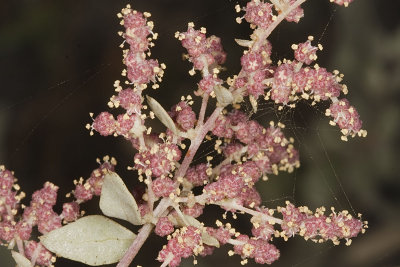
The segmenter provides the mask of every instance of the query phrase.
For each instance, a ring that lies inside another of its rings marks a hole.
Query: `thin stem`
[[[280,224],[282,223],[282,220],[258,211],[244,207],[244,206],[240,205],[233,199],[222,200],[217,202],[209,203],[211,202],[205,203],[205,202],[208,196],[207,192],[202,194],[197,196],[195,196],[195,199],[196,203],[202,204],[217,205],[223,207],[227,207],[233,210],[236,210],[241,211],[250,215],[255,216],[261,217],[262,219],[266,221],[275,223]],[[186,197],[180,197],[182,198],[178,198],[179,202],[187,202],[190,200]]]
[[[156,198],[152,188],[152,181],[151,177],[148,177],[147,180],[148,181],[147,186],[148,205],[151,212],[152,212],[154,207],[154,203]]]
[[[250,209],[240,205],[235,201],[233,200],[225,200],[214,203],[213,204],[231,208],[237,210],[242,211],[246,213],[254,216],[258,216],[262,217],[265,221],[277,223],[277,224],[281,224],[282,222],[282,220],[266,214],[264,213],[259,212],[255,210]]]
[[[223,108],[221,107],[217,107],[212,114],[207,120],[205,124],[201,126],[197,129],[197,133],[195,138],[193,139],[189,148],[181,165],[177,171],[175,175],[175,178],[183,177],[184,176],[198,149],[208,131],[210,131],[214,125],[215,122],[218,116],[221,112]]]
[[[128,267],[134,258],[137,254],[144,243],[147,239],[151,232],[154,226],[154,224],[150,223],[145,223],[139,231],[138,234],[133,242],[123,257],[118,264],[117,267]],[[153,216],[156,218],[163,214],[166,209],[172,204],[170,199],[168,198],[163,198],[158,205],[154,211]]]
[[[208,94],[204,94],[202,99],[202,103],[199,115],[198,125],[203,125],[205,114],[206,110],[209,97],[209,95]]]
[[[139,230],[138,234],[133,242],[124,256],[120,261],[117,266],[118,267],[128,267],[129,265],[137,254],[140,249],[144,243],[147,239],[150,233],[154,226],[153,224],[149,223],[147,223]]]

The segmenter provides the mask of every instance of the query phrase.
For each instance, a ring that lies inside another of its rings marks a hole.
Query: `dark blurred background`
[[[273,105],[260,104],[260,113],[256,117],[262,124],[279,118],[287,124],[287,135],[295,137],[303,166],[293,174],[270,177],[269,181],[258,185],[267,206],[272,207],[283,204],[286,199],[314,209],[322,205],[349,210],[352,214],[361,212],[371,227],[366,234],[355,239],[351,247],[317,244],[297,238],[284,242],[277,240],[273,241],[281,250],[281,259],[272,266],[400,266],[400,200],[399,157],[400,103],[400,2],[395,0],[356,0],[348,8],[338,7],[327,0],[311,0],[304,4],[305,16],[298,25],[285,22],[271,36],[274,61],[284,57],[292,58],[290,44],[305,41],[308,35],[313,35],[325,48],[319,55],[318,63],[329,70],[338,69],[343,73],[350,92],[348,98],[358,110],[368,131],[368,137],[341,142],[339,130],[328,125],[328,120],[323,114],[326,106],[320,105],[315,108],[301,102],[296,110],[288,110],[281,118]],[[59,202],[65,201],[64,195],[73,188],[72,180],[82,176],[86,178],[96,166],[95,158],[108,154],[118,159],[117,171],[124,177],[136,178],[134,173],[125,170],[131,164],[134,151],[127,142],[119,138],[95,136],[91,137],[84,126],[90,121],[89,112],[97,113],[108,109],[106,104],[113,91],[112,84],[123,68],[121,50],[117,46],[123,41],[116,33],[121,29],[116,15],[127,1],[70,1],[16,0],[0,1],[0,163],[15,172],[21,186],[28,196],[49,180],[60,186]],[[200,77],[186,75],[191,65],[182,60],[183,49],[173,36],[176,30],[184,31],[188,21],[194,21],[197,26],[206,26],[209,34],[219,35],[228,54],[225,76],[237,73],[242,49],[234,43],[233,38],[246,38],[249,33],[247,24],[238,25],[234,22],[236,1],[223,0],[183,1],[138,1],[130,3],[138,10],[151,12],[159,38],[151,55],[167,65],[166,74],[159,90],[146,92],[158,99],[168,109],[184,94],[192,94]],[[154,236],[144,247],[132,266],[160,266],[154,259],[165,240]],[[228,247],[223,247],[212,256],[198,259],[198,266],[240,266],[240,257],[227,257]],[[11,256],[5,248],[0,248],[0,266],[14,266]],[[249,227],[245,217],[239,217],[235,224],[239,229]],[[56,266],[83,266],[59,258]],[[96,213],[97,199],[86,207],[89,213]],[[192,266],[192,259],[184,260],[181,266]],[[205,155],[208,151],[207,144],[199,151]],[[207,212],[218,213],[215,209],[209,208]],[[198,155],[197,160],[204,160],[204,156]],[[248,266],[257,266],[251,260]]]

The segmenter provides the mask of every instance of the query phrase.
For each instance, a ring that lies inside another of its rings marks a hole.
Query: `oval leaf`
[[[46,248],[61,257],[84,263],[88,265],[95,266],[114,263],[120,260],[134,240],[136,235],[124,227],[113,221],[101,215],[92,215],[81,218],[74,222],[52,231],[40,237],[40,240]]]
[[[103,184],[102,189],[99,206],[103,213],[108,216],[125,220],[130,222],[133,224],[138,225],[142,224],[140,213],[136,202],[134,198],[127,188],[122,179],[117,174],[113,172],[108,172],[105,176]]]
[[[218,104],[223,107],[224,107],[232,103],[233,101],[233,96],[231,92],[229,90],[222,86],[215,86],[214,89],[215,94],[217,98]]]
[[[22,254],[15,251],[11,251],[12,256],[14,259],[17,265],[17,267],[31,267],[33,266],[30,260],[29,260],[24,256]]]
[[[178,131],[175,125],[175,124],[164,108],[153,98],[149,96],[146,96],[148,104],[155,115],[163,124],[175,134],[178,135]]]

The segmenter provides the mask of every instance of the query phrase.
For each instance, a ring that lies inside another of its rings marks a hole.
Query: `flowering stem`
[[[186,172],[205,135],[206,135],[209,130],[211,130],[214,125],[215,121],[222,110],[222,107],[217,107],[212,114],[207,120],[205,124],[198,129],[198,133],[192,142],[181,165],[177,171],[175,177],[182,177]],[[117,267],[128,267],[148,237],[150,233],[154,226],[153,224],[149,223],[143,225],[135,239],[123,257],[118,264]],[[163,198],[158,205],[154,211],[153,217],[158,218],[171,204],[171,200],[168,198]]]
[[[195,138],[193,139],[189,148],[181,165],[177,171],[175,175],[175,178],[183,177],[184,176],[198,149],[208,131],[210,131],[214,125],[216,119],[221,112],[223,108],[221,107],[217,107],[212,114],[207,120],[205,124],[200,126],[200,128],[196,129],[197,133]]]

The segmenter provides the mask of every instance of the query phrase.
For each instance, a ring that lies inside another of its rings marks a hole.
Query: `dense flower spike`
[[[157,61],[155,60],[146,60],[143,52],[147,50],[150,44],[148,36],[152,33],[153,26],[153,22],[147,22],[147,18],[150,14],[143,14],[132,9],[128,6],[127,8],[123,9],[120,15],[124,19],[120,22],[125,26],[125,33],[122,35],[130,46],[130,50],[125,53],[124,58],[124,62],[127,67],[127,78],[134,84],[145,84],[151,82],[149,81],[155,82],[158,75],[162,76],[162,71]],[[153,39],[157,37],[153,35]]]
[[[320,242],[328,240],[332,240],[334,244],[339,244],[339,239],[347,239],[346,244],[350,246],[350,238],[356,237],[359,233],[363,232],[366,225],[358,219],[354,218],[348,211],[342,211],[337,214],[332,207],[332,213],[327,216],[324,215],[325,209],[324,207],[317,209],[315,214],[306,207],[301,207],[297,208],[288,201],[285,208],[278,208],[278,211],[282,213],[283,217],[283,221],[281,225],[282,230],[281,235],[285,238],[291,237],[298,233],[306,239],[310,239],[316,242]]]
[[[116,159],[106,156],[87,179],[81,178],[74,180],[75,188],[66,197],[74,197],[62,205],[61,215],[53,209],[57,200],[58,187],[49,182],[33,194],[29,207],[21,204],[24,194],[20,191],[13,173],[0,166],[0,241],[11,249],[17,249],[20,260],[43,266],[51,266],[55,258],[50,250],[59,255],[93,265],[118,262],[118,267],[128,267],[152,231],[168,240],[156,257],[162,267],[179,265],[183,258],[202,256],[212,255],[214,249],[224,245],[233,245],[229,255],[238,254],[242,259],[241,264],[246,264],[249,258],[260,264],[271,264],[280,258],[280,252],[272,243],[274,238],[289,239],[297,234],[315,242],[332,241],[336,246],[343,238],[348,246],[353,238],[365,231],[366,223],[344,211],[337,212],[332,208],[327,216],[323,207],[313,212],[306,207],[297,207],[287,201],[285,207],[266,208],[257,187],[257,182],[269,180],[267,176],[284,171],[290,173],[300,166],[299,153],[295,147],[294,139],[287,136],[285,125],[280,122],[259,122],[241,110],[242,102],[247,98],[256,114],[261,98],[277,105],[276,113],[284,107],[294,108],[299,100],[311,100],[313,105],[320,101],[328,101],[330,106],[325,115],[332,117],[331,124],[340,126],[343,141],[349,136],[365,136],[359,114],[341,94],[348,94],[347,87],[341,83],[344,76],[337,71],[329,71],[315,63],[321,44],[313,45],[311,36],[304,42],[292,45],[294,60],[282,59],[277,62],[271,59],[272,45],[268,38],[272,31],[284,20],[298,23],[305,13],[300,5],[307,0],[250,0],[245,7],[235,6],[237,12],[244,11],[243,17],[237,18],[237,22],[248,21],[253,32],[248,40],[235,39],[236,43],[246,49],[240,59],[241,71],[225,80],[218,76],[227,57],[219,37],[206,35],[206,28],[196,29],[193,23],[189,23],[186,32],[176,32],[175,36],[187,51],[186,59],[194,65],[189,74],[194,75],[197,69],[201,75],[193,95],[182,96],[172,108],[165,108],[155,99],[144,94],[146,87],[158,88],[166,66],[155,59],[147,59],[152,55],[150,50],[158,36],[154,31],[154,23],[148,20],[151,13],[134,11],[129,5],[118,14],[125,31],[119,33],[124,40],[120,47],[128,46],[123,52],[123,62],[127,68],[122,71],[123,80],[114,81],[115,95],[111,96],[107,106],[116,110],[100,112],[87,127],[91,134],[95,131],[104,136],[122,136],[134,150],[128,170],[134,170],[140,184],[129,189],[115,172]],[[125,228],[108,226],[117,223],[100,216],[91,216],[97,220],[87,228],[89,239],[69,247],[73,233],[68,231],[86,219],[80,204],[100,196],[100,208],[104,214],[142,226],[127,247],[125,236],[130,235]],[[252,225],[251,236],[239,232],[229,224],[216,220],[216,227],[211,227],[200,221],[207,210],[206,205],[216,205],[227,212],[222,216],[226,220],[229,211],[235,219],[238,212],[248,217]],[[100,233],[95,229],[107,224],[107,239],[116,243],[109,247],[101,240],[94,240]],[[168,129],[158,133],[149,126],[149,118],[158,120]],[[58,250],[42,240],[53,233],[61,236],[56,241]],[[214,151],[208,151],[204,159],[199,153],[202,142],[214,146]],[[118,255],[125,251],[123,258],[105,258],[103,250],[113,250]],[[82,260],[80,244],[94,254]],[[345,7],[352,1],[330,0]],[[31,232],[45,235],[37,241]],[[112,234],[123,231],[123,239],[119,234],[113,239]],[[200,98],[201,105],[192,105]],[[212,113],[207,109],[214,105]],[[61,237],[64,230],[68,236]],[[76,248],[79,255],[73,255]]]

